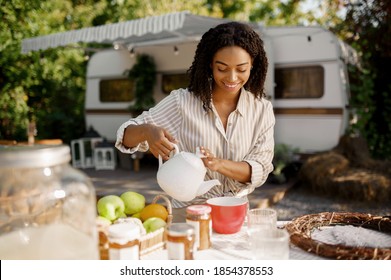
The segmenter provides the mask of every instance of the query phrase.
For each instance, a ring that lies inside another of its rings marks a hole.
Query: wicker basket
[[[165,245],[165,227],[158,230],[141,236],[139,244],[139,251],[140,257],[160,249],[163,249]],[[99,243],[100,259],[105,260],[109,259],[108,251],[109,249],[109,244],[108,240],[107,233],[108,226],[98,226],[99,238]],[[158,195],[153,198],[152,204],[156,203],[160,200],[162,200],[166,203],[167,211],[168,211],[167,224],[171,223],[173,218],[172,211],[172,206],[170,200],[166,196],[162,195]]]
[[[352,213],[325,212],[321,213],[305,215],[297,218],[287,224],[286,228],[290,234],[290,239],[293,244],[306,251],[321,256],[333,259],[356,260],[363,260],[367,259],[374,260],[391,260],[391,248],[382,248],[360,247],[347,246],[339,244],[335,245],[329,244],[312,239],[311,234],[313,230],[324,226],[349,225],[366,228],[389,234],[391,234],[391,216],[374,216],[370,214],[358,213]]]
[[[140,239],[140,256],[143,256],[149,253],[159,249],[163,249],[165,245],[165,228],[162,228],[158,230],[142,236]],[[172,208],[170,200],[165,196],[163,195],[158,195],[153,198],[152,204],[157,203],[160,199],[165,201],[168,213],[167,222],[167,224],[171,224],[173,217],[172,212]]]

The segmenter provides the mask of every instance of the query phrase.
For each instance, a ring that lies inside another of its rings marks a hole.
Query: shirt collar
[[[237,110],[240,115],[245,116],[249,105],[249,94],[251,94],[242,87],[236,110]],[[213,102],[212,104],[212,108],[214,108]],[[205,112],[206,115],[209,112]]]
[[[245,115],[247,111],[246,110],[248,107],[249,97],[248,99],[249,92],[248,92],[242,87],[240,95],[237,106],[237,110],[239,114],[243,116]]]

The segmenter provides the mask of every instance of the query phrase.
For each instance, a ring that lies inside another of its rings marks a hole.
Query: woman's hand
[[[250,182],[251,178],[251,174],[252,170],[248,162],[242,161],[234,161],[215,157],[213,153],[207,148],[201,146],[200,149],[201,154],[204,156],[202,159],[204,163],[205,167],[212,171],[215,171],[227,177],[238,181],[244,183]]]
[[[200,150],[201,153],[204,157],[202,159],[206,168],[210,169],[212,171],[218,171],[220,160],[213,155],[209,149],[202,146],[201,145]]]
[[[151,125],[149,125],[147,131],[146,136],[146,140],[148,143],[150,151],[156,158],[158,158],[160,154],[163,160],[168,160],[171,152],[174,148],[173,143],[177,143],[177,140],[165,129],[157,126]]]

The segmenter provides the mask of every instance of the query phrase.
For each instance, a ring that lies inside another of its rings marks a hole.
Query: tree
[[[0,50],[0,117],[0,138],[7,139],[18,139],[26,135],[28,111],[27,100],[27,95],[18,81],[21,79],[26,79],[28,73],[25,65],[29,65],[27,60],[21,60],[19,54],[20,50],[18,42],[20,37],[21,32],[23,32],[23,25],[20,20],[27,17],[28,12],[33,9],[39,7],[39,1],[30,1],[27,3],[22,3],[25,1],[2,1],[0,8],[0,38],[1,43]]]
[[[79,44],[63,48],[59,48],[25,54],[21,54],[21,41],[26,38],[38,36],[127,20],[179,10],[190,10],[206,14],[206,8],[197,1],[182,1],[106,0],[32,0],[28,1],[16,0],[3,1],[0,10],[2,21],[0,21],[0,39],[2,43],[0,49],[0,138],[25,141],[27,137],[26,133],[28,121],[34,118],[37,124],[38,138],[60,138],[68,143],[73,139],[82,136],[85,131],[84,108],[86,65],[85,57],[91,54],[82,49],[87,45]]]
[[[136,112],[135,115],[139,115],[142,111],[147,110],[155,104],[153,96],[153,89],[156,82],[156,66],[153,57],[145,54],[141,54],[136,57],[136,62],[133,67],[125,72],[130,79],[135,81],[135,94],[136,100],[135,104],[129,107],[130,111]]]
[[[0,10],[2,20],[0,24],[0,37],[2,44],[0,50],[0,90],[1,94],[0,103],[1,110],[0,115],[0,138],[25,141],[27,137],[26,133],[28,121],[33,118],[37,122],[38,138],[60,138],[67,142],[84,132],[84,110],[85,70],[84,51],[80,49],[61,49],[21,54],[21,41],[25,38],[73,29],[88,25],[92,21],[93,10],[99,10],[98,5],[93,5],[94,1],[44,1],[34,0],[28,1],[13,0],[2,2]]]
[[[372,155],[378,158],[382,158],[391,159],[391,81],[389,76],[391,61],[391,2],[384,0],[373,1],[371,0],[358,0],[356,1],[344,1],[346,10],[346,18],[344,22],[335,27],[335,32],[344,35],[345,40],[351,44],[361,53],[363,67],[362,71],[356,71],[352,73],[352,98],[351,102],[358,112],[360,116],[359,120],[355,127],[367,140]]]
[[[300,3],[303,1],[297,0],[278,1],[268,0],[263,0],[256,3],[252,12],[249,18],[252,21],[260,21],[267,25],[279,25],[277,26],[286,25],[294,25],[301,24],[307,19],[304,15],[300,10]]]

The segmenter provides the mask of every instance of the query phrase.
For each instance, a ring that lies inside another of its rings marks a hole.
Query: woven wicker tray
[[[139,244],[139,252],[140,256],[143,256],[157,250],[164,248],[165,244],[165,227],[158,230],[145,235],[141,236]],[[99,244],[100,260],[108,260],[108,254],[109,244],[107,234],[107,228],[98,227],[99,239]],[[166,196],[162,195],[156,195],[151,203],[156,203],[160,200],[163,200],[165,202],[168,213],[167,224],[171,223],[173,218],[172,211],[172,206],[170,200]]]
[[[362,259],[391,260],[391,248],[383,248],[361,247],[346,246],[341,244],[329,244],[316,240],[311,237],[312,230],[326,226],[349,225],[370,229],[389,234],[391,234],[391,216],[374,216],[370,214],[354,213],[322,212],[324,213],[305,215],[297,218],[290,222],[285,226],[290,234],[291,243],[308,252],[328,258],[335,259],[355,260]]]

